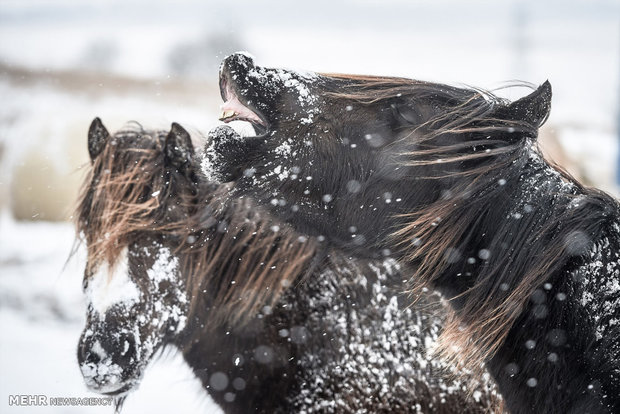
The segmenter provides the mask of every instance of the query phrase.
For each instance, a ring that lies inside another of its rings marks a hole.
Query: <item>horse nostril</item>
[[[90,351],[90,352],[87,353],[87,356],[86,361],[89,363],[97,364],[101,362],[101,358],[100,355],[95,352]]]
[[[86,344],[83,344],[78,347],[78,362],[80,365],[92,363],[93,364],[97,364],[101,361],[101,357],[98,353],[93,351],[93,347]]]
[[[121,337],[119,341],[120,349],[120,358],[126,361],[131,360],[135,356],[136,352],[136,343],[135,339],[133,335],[127,335]]]

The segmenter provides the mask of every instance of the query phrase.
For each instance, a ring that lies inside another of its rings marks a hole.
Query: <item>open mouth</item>
[[[245,121],[250,123],[253,127],[257,135],[261,135],[267,131],[268,125],[264,118],[240,100],[238,95],[235,90],[233,83],[225,72],[220,74],[220,90],[222,98],[224,102],[221,106],[221,114],[219,120],[228,123],[232,121]]]

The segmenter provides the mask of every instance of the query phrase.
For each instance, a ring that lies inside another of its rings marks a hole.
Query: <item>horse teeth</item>
[[[227,110],[229,111],[224,111],[221,113],[220,120],[224,120],[228,118],[233,117],[235,114],[236,113],[232,110]]]

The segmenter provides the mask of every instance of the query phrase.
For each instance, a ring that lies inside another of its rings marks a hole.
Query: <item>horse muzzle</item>
[[[141,370],[135,352],[135,340],[132,335],[117,335],[118,340],[105,342],[104,338],[83,337],[78,346],[78,362],[85,383],[90,390],[107,395],[121,395],[131,390],[139,381],[141,377]]]

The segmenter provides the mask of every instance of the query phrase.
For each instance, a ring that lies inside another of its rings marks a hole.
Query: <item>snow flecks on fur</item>
[[[173,256],[168,248],[163,247],[159,249],[156,261],[151,268],[147,270],[147,275],[153,289],[152,296],[158,300],[153,303],[161,325],[167,324],[171,321],[174,322],[175,331],[179,332],[185,327],[187,316],[188,299],[179,275],[179,261],[177,257]],[[163,303],[164,297],[173,298],[169,303]],[[166,285],[162,287],[162,282],[168,282]]]
[[[226,144],[231,142],[243,140],[243,137],[234,129],[226,125],[221,125],[209,131],[208,137],[208,141],[203,154],[201,164],[201,169],[207,180],[214,182],[220,182],[222,179],[217,172],[216,166],[223,161],[221,156],[216,148],[215,143]]]
[[[577,229],[569,233],[565,238],[565,249],[576,257],[585,256],[584,263],[570,273],[574,285],[576,303],[583,308],[590,317],[589,325],[594,327],[595,338],[597,342],[604,341],[606,336],[617,337],[617,333],[611,334],[612,330],[618,332],[620,323],[620,224],[616,222],[610,224],[606,235],[589,235]],[[559,172],[545,163],[534,146],[530,152],[530,162],[537,172],[526,178],[525,193],[520,197],[521,203],[512,211],[512,215],[520,213],[527,214],[540,207],[528,202],[535,198],[535,192],[543,191],[555,195],[552,202],[564,203],[567,196],[571,198],[565,208],[576,211],[585,207],[588,200],[573,183],[566,181]],[[616,347],[608,350],[610,355],[620,356],[620,345],[616,343],[605,347]],[[572,292],[558,292],[558,296],[564,301]]]
[[[289,138],[289,139],[285,141],[277,147],[275,148],[274,152],[278,155],[283,157],[287,157],[293,155],[293,156],[296,154],[292,154],[291,144],[293,140]]]
[[[432,294],[418,307],[410,307],[405,299],[399,300],[402,278],[395,260],[388,259],[381,263],[366,263],[367,268],[364,272],[349,265],[324,272],[317,278],[308,282],[308,289],[313,292],[306,305],[310,311],[307,328],[315,346],[298,358],[299,371],[303,378],[299,394],[291,397],[291,407],[298,413],[387,413],[392,412],[415,413],[444,412],[449,406],[457,412],[482,412],[500,400],[490,377],[476,381],[467,373],[459,372],[444,361],[432,355],[432,349],[439,335],[443,321],[440,295]],[[296,305],[291,303],[286,305],[293,309]],[[474,392],[477,398],[470,398]],[[351,303],[359,305],[352,308]]]
[[[205,150],[204,156],[202,158],[201,169],[207,180],[214,182],[218,182],[218,174],[217,176],[214,162],[217,158],[217,154],[212,146],[207,146]]]
[[[308,85],[315,81],[318,77],[315,73],[294,71],[279,69],[271,69],[265,70],[262,68],[251,68],[247,73],[247,77],[255,80],[264,87],[273,91],[281,90],[283,88],[288,91],[294,91],[298,105],[305,112],[305,116],[300,119],[301,125],[307,125],[314,122],[314,116],[318,114],[317,103],[317,97],[309,90]]]
[[[128,363],[119,364],[119,357],[115,354],[125,355],[129,349],[129,339],[139,345],[138,328],[124,328],[117,331],[107,332],[106,335],[111,335],[115,345],[114,349],[104,349],[99,338],[103,338],[101,330],[107,326],[102,322],[84,331],[81,342],[86,343],[93,342],[89,352],[96,355],[97,359],[89,358],[79,366],[86,385],[92,390],[102,393],[116,392],[127,387],[133,387],[140,382],[142,369],[147,363],[140,364],[139,355],[131,355]],[[131,371],[139,372],[138,375],[127,374]],[[106,338],[105,343],[110,344],[110,340]]]
[[[102,362],[98,364],[89,363],[81,365],[80,368],[85,382],[88,387],[103,393],[116,391],[120,385],[123,371],[119,365],[112,362],[110,358],[102,358]]]
[[[611,227],[610,234],[595,243],[590,252],[589,259],[570,275],[577,284],[577,296],[580,304],[592,318],[592,324],[595,328],[596,340],[601,341],[608,335],[608,331],[620,329],[620,223],[614,223]],[[620,344],[615,343],[616,349],[612,351],[620,357]]]
[[[138,275],[130,274],[127,266],[118,269],[109,285],[117,290],[127,289],[125,293],[119,293],[116,297],[124,300],[107,301],[105,307],[99,305],[90,307],[89,324],[80,341],[82,347],[87,347],[82,352],[96,356],[96,358],[86,357],[80,367],[86,386],[98,392],[115,392],[133,389],[140,381],[145,368],[162,343],[167,331],[178,333],[183,330],[186,324],[188,308],[188,300],[183,281],[180,279],[178,258],[172,255],[168,248],[154,244],[150,247],[125,249],[121,260],[127,264],[128,255],[140,258],[155,258],[152,266]],[[132,278],[144,278],[139,281],[142,291],[138,289]],[[91,280],[87,292],[91,289]]]
[[[247,77],[257,80],[258,83],[272,89],[278,89],[283,87],[289,90],[294,90],[298,95],[298,101],[301,106],[307,106],[316,103],[317,98],[308,88],[307,83],[315,81],[318,77],[315,73],[295,71],[280,69],[272,69],[264,70],[261,68],[250,68],[247,73]]]
[[[542,156],[537,146],[533,143],[529,148],[529,161],[531,166],[531,170],[537,172],[526,177],[525,184],[521,187],[526,191],[532,192],[525,195],[527,199],[534,199],[534,193],[542,191],[549,191],[553,190],[553,193],[559,194],[575,194],[573,207],[578,207],[581,198],[576,194],[577,188],[574,184],[566,180],[558,170],[549,166]]]

